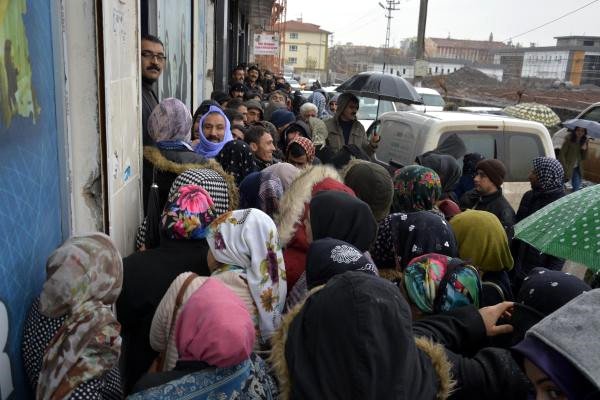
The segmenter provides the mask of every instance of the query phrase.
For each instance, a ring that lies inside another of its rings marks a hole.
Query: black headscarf
[[[401,269],[404,270],[410,261],[416,257],[429,253],[433,253],[442,254],[451,257],[458,257],[458,247],[456,239],[450,225],[441,217],[429,211],[420,211],[411,213],[401,213],[393,214],[390,222],[394,252]]]
[[[221,151],[217,154],[216,159],[225,171],[234,177],[237,185],[239,186],[242,180],[251,173],[257,171],[257,167],[255,163],[255,158],[248,144],[240,140],[233,140],[226,143],[223,147]]]
[[[373,275],[377,275],[377,270],[374,264],[360,251],[355,247],[350,244],[340,240],[328,238],[317,240],[312,242],[308,249],[306,263],[306,277],[307,287],[309,290],[317,286],[324,284],[331,278],[336,275],[352,270],[362,271]]]
[[[310,296],[298,314],[291,323],[285,347],[285,356],[292,384],[291,399],[436,399],[437,385],[436,374],[429,358],[416,347],[413,335],[410,309],[397,287],[384,279],[355,271],[351,271],[331,278],[325,287]]]
[[[523,339],[526,331],[542,319],[560,308],[570,301],[584,292],[591,290],[590,286],[577,277],[560,271],[555,271],[539,267],[531,270],[529,274],[524,279],[516,300],[516,306],[512,316],[512,323],[515,329],[513,335],[514,344]]]
[[[469,153],[464,156],[463,161],[463,174],[473,177],[476,172],[476,166],[478,162],[484,160],[485,157],[478,153]]]
[[[346,193],[334,191],[325,191],[316,194],[310,201],[310,217],[313,240],[323,239],[329,237],[345,241],[355,246],[362,252],[367,251],[375,239],[377,228],[377,223],[368,205],[361,200]]]
[[[440,154],[429,152],[417,157],[417,160],[420,165],[427,167],[435,171],[439,175],[441,182],[443,195],[452,191],[462,175],[461,167],[453,156],[445,154]]]

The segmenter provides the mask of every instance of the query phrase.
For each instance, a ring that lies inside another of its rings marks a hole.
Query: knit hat
[[[244,103],[245,105],[248,110],[253,109],[257,109],[261,111],[261,115],[264,111],[263,107],[260,101],[253,99],[249,99]]]
[[[283,109],[278,109],[272,113],[270,120],[278,129],[285,125],[294,122],[296,119],[294,113],[290,111]]]
[[[377,221],[383,220],[389,213],[393,195],[393,184],[392,179],[386,169],[379,165],[368,161],[357,160],[350,163],[344,178],[344,183],[351,188],[352,188],[358,197],[369,205]]]
[[[502,185],[506,176],[506,169],[504,165],[500,160],[494,159],[486,159],[478,162],[475,169],[483,171],[496,187],[500,188]]]

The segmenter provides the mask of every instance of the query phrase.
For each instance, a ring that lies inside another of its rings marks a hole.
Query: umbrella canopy
[[[573,119],[565,121],[561,124],[568,129],[574,129],[578,127],[585,128],[587,131],[587,136],[594,138],[600,139],[600,123],[593,121],[582,119]]]
[[[422,104],[421,96],[416,92],[414,88],[408,81],[401,77],[395,75],[372,71],[370,72],[363,72],[356,75],[347,80],[337,87],[336,91],[344,93],[351,93],[357,96],[382,100],[397,102],[401,102],[405,104]]]
[[[544,253],[574,261],[585,265],[595,271],[600,271],[600,185],[595,185],[572,193],[552,203],[516,224],[514,228],[516,238],[528,243],[540,251]]]
[[[505,114],[517,118],[529,120],[541,123],[547,127],[555,126],[561,122],[557,114],[550,108],[544,105],[536,103],[522,103],[509,106],[503,110]]]

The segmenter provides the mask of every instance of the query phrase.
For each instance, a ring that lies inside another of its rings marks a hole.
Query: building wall
[[[316,70],[325,71],[327,68],[327,56],[328,34],[324,33],[300,32],[286,31],[286,35],[285,40],[280,41],[285,48],[281,50],[285,57],[285,64],[292,66],[296,69],[304,71]],[[298,36],[293,38],[294,33]]]
[[[569,59],[569,51],[524,51],[521,77],[527,77],[547,79],[566,79],[567,75]]]
[[[63,236],[61,216],[62,212],[60,180],[59,145],[61,140],[57,122],[52,23],[53,11],[49,2],[14,0],[9,2],[0,16],[0,43],[11,42],[11,55],[5,53],[5,46],[0,46],[0,168],[0,213],[2,220],[0,227],[0,325],[0,398],[24,399],[28,396],[26,382],[22,366],[20,349],[23,323],[33,299],[39,294],[45,275],[45,260],[61,241]]]

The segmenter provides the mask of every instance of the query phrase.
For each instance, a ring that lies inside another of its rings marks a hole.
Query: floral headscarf
[[[440,198],[442,193],[441,181],[437,173],[431,169],[426,167],[415,165],[411,165],[402,168],[395,173],[394,180],[394,193],[391,212],[410,212],[426,210],[431,210]]]
[[[230,127],[230,121],[221,109],[221,108],[214,106],[210,106],[208,112],[201,117],[199,124],[200,135],[199,133],[200,141],[196,147],[195,152],[207,158],[214,158],[222,149],[226,143],[233,140],[233,136]],[[223,140],[218,143],[213,143],[206,138],[202,130],[203,128],[204,121],[208,115],[218,113],[223,117],[225,124],[225,132]]]
[[[49,344],[44,356],[36,392],[36,399],[59,399],[68,398],[70,393],[81,383],[100,376],[104,374],[117,365],[121,346],[120,327],[110,307],[120,295],[123,277],[122,259],[118,250],[107,235],[100,233],[94,233],[89,235],[72,237],[50,255],[46,265],[47,277],[40,296],[40,311],[45,317],[56,318],[67,314],[68,318]]]
[[[229,186],[223,175],[212,169],[190,169],[179,175],[173,182],[170,189],[168,199],[176,194],[181,186],[190,184],[200,186],[208,192],[214,204],[215,212],[219,215],[235,208],[236,204],[232,198],[232,194]]]
[[[191,134],[192,118],[188,109],[181,101],[175,98],[168,98],[161,101],[153,110],[148,119],[147,125],[149,135],[156,143],[165,142],[180,142],[189,143],[191,139]]]
[[[216,157],[216,159],[221,165],[223,169],[234,177],[237,185],[239,185],[244,178],[251,173],[256,171],[257,167],[255,163],[255,159],[251,150],[248,144],[241,140],[233,140],[226,143]]]
[[[183,185],[178,188],[177,192],[170,196],[163,212],[161,222],[162,228],[168,238],[177,240],[186,239],[192,240],[205,238],[208,232],[208,226],[217,216],[211,196],[203,187],[196,185]]]
[[[404,285],[410,301],[422,312],[426,314],[435,314],[449,311],[453,309],[472,304],[479,308],[482,289],[479,274],[475,268],[464,264],[462,260],[439,254],[431,253],[413,259],[404,272]]]
[[[289,152],[289,148],[292,143],[296,143],[302,147],[305,151],[307,156],[307,161],[310,165],[314,159],[315,155],[315,147],[313,143],[310,139],[301,136],[297,136],[288,143],[287,149]]]
[[[210,225],[210,230],[207,239],[214,258],[219,262],[241,268],[243,274],[247,280],[250,292],[258,311],[258,326],[260,331],[261,343],[265,344],[280,325],[287,292],[285,266],[279,242],[277,229],[271,218],[262,211],[255,209],[247,209],[233,211],[222,215]]]
[[[561,164],[557,159],[548,157],[537,157],[532,160],[533,166],[533,170],[537,177],[539,188],[543,191],[548,191],[560,188],[564,185],[564,170]]]

